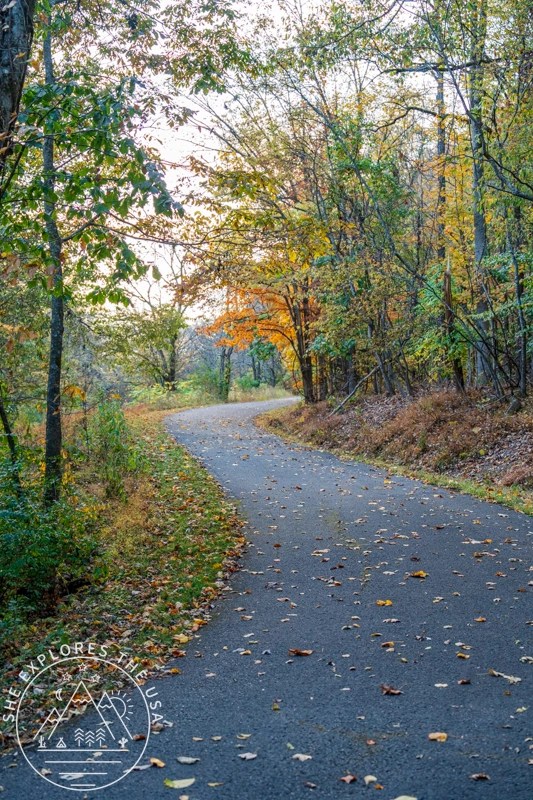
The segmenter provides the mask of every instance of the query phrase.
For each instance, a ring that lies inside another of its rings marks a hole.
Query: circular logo
[[[92,655],[61,658],[41,669],[27,684],[19,700],[16,715],[16,730],[20,748],[27,762],[38,775],[56,786],[74,791],[86,792],[104,788],[120,781],[133,769],[142,757],[147,746],[150,730],[150,712],[147,701],[140,687],[129,673],[119,665],[101,657]],[[28,730],[31,747],[22,748],[20,733],[23,729],[24,741],[28,742]]]

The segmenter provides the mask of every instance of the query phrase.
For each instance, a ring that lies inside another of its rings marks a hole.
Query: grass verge
[[[531,492],[519,486],[498,486],[494,484],[470,479],[418,467],[414,464],[401,464],[393,459],[380,457],[366,453],[361,454],[329,442],[321,442],[319,446],[308,427],[299,427],[297,415],[298,407],[284,407],[268,411],[255,418],[255,422],[258,426],[291,442],[315,449],[331,452],[343,459],[358,460],[386,470],[392,474],[418,479],[426,483],[471,495],[483,500],[500,504],[529,515],[533,515],[533,498]]]
[[[224,586],[227,575],[236,568],[236,561],[244,543],[241,525],[234,506],[226,499],[216,481],[169,436],[161,422],[169,411],[152,411],[143,407],[127,411],[128,423],[144,454],[142,470],[126,480],[126,499],[101,502],[97,527],[100,554],[94,572],[99,575],[89,585],[62,599],[52,616],[19,626],[4,649],[4,662],[0,676],[0,698],[17,680],[18,671],[41,652],[77,641],[92,641],[128,653],[149,671],[159,670],[166,660],[184,655],[183,646],[206,621],[210,603]],[[9,728],[0,729],[0,736],[8,747],[12,743],[14,732]]]

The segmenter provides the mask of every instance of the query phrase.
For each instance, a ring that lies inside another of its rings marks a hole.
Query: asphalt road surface
[[[170,416],[168,430],[215,475],[229,496],[238,499],[250,542],[239,570],[213,610],[212,620],[188,646],[187,656],[179,660],[180,674],[157,681],[165,719],[173,724],[150,738],[143,764],[155,756],[166,764],[130,774],[118,784],[90,795],[125,799],[187,797],[191,800],[272,800],[352,797],[391,800],[403,796],[426,800],[530,800],[533,796],[533,747],[531,674],[533,670],[533,569],[530,558],[533,539],[533,520],[519,513],[316,451],[287,443],[254,427],[254,415],[281,403],[273,402],[206,407]],[[73,795],[43,782],[19,757],[6,759],[0,776],[5,798],[65,798]],[[188,788],[168,789],[163,780],[196,779]],[[200,759],[193,764],[177,763],[182,756]]]

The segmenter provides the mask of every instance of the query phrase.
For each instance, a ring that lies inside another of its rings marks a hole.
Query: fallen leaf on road
[[[180,764],[184,764],[189,765],[194,764],[200,761],[200,759],[195,757],[181,756],[177,756],[177,760]]]
[[[190,786],[195,782],[196,778],[188,778],[186,779],[181,779],[177,780],[167,779],[164,780],[164,785],[170,788],[177,789],[181,789],[186,788]]]
[[[163,768],[165,766],[165,762],[164,762],[157,758],[153,757],[151,758],[150,759],[150,763],[154,766],[159,768]]]
[[[488,674],[494,677],[501,677],[506,679],[511,684],[517,684],[521,682],[521,678],[505,674],[489,668],[488,670]]]
[[[417,800],[417,798],[412,796],[409,796],[403,795],[393,799],[396,800]]]
[[[381,600],[383,599],[381,599],[376,601],[376,605],[379,606],[392,606],[393,602],[389,599]]]
[[[471,779],[477,781],[483,781],[490,780],[490,776],[488,774],[484,773],[475,773],[471,775],[470,776]]]
[[[470,657],[471,656],[461,652],[457,652],[459,653],[456,653],[456,657],[461,659],[466,660],[470,658]]]
[[[356,776],[351,774],[347,774],[347,775],[340,778],[340,782],[341,781],[347,784],[351,784],[357,780]]]
[[[236,738],[240,739],[241,740],[245,740],[251,737],[252,734],[250,734],[238,733]]]
[[[467,678],[462,678],[464,679],[460,679],[457,681],[458,685],[469,685],[471,684],[471,680]]]
[[[428,575],[428,573],[422,570],[421,570],[414,572],[410,573],[410,576],[414,578],[425,579]]]
[[[377,778],[374,776],[372,775],[368,775],[364,777],[364,782],[368,787],[368,785],[377,781]]]
[[[397,689],[390,685],[386,684],[381,684],[381,686],[380,687],[383,695],[400,695],[404,693],[401,690]]]
[[[288,654],[291,656],[307,656],[311,655],[314,651],[309,649],[292,648],[288,650]]]
[[[447,733],[441,732],[433,732],[428,734],[428,739],[432,741],[445,742],[447,741],[448,735]]]
[[[481,616],[479,617],[474,619],[475,622],[480,623],[486,622],[486,618],[485,618]]]
[[[243,760],[252,760],[256,758],[257,758],[257,754],[255,753],[248,752],[246,753],[239,754],[239,758]]]
[[[312,755],[297,753],[292,756],[292,760],[297,760],[301,762],[307,761],[312,759]]]

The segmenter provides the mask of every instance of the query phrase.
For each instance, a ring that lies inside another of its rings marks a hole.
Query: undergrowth
[[[122,474],[123,492],[109,494],[102,483],[95,483],[95,468],[80,468],[75,474],[78,491],[92,492],[95,515],[91,525],[91,549],[86,554],[80,573],[86,583],[38,610],[21,607],[19,613],[11,615],[4,605],[4,619],[10,619],[9,635],[3,636],[0,693],[15,682],[22,666],[42,652],[71,641],[95,641],[128,652],[148,670],[159,668],[167,659],[184,655],[183,646],[205,620],[205,612],[210,602],[223,586],[226,573],[233,570],[244,541],[235,508],[225,498],[217,483],[169,436],[161,422],[167,412],[135,407],[126,411],[126,420],[132,445],[143,453],[142,467]],[[13,731],[4,728],[3,734],[7,743],[12,740]],[[34,524],[39,531],[44,523],[39,517]],[[42,543],[34,537],[40,553]]]
[[[355,457],[394,471],[505,504],[533,514],[533,413],[527,405],[519,414],[508,415],[503,408],[484,405],[476,394],[463,399],[455,393],[442,391],[421,396],[413,401],[403,398],[364,397],[341,413],[332,415],[333,404],[324,403],[286,407],[261,415],[260,424],[272,431],[309,445],[331,450],[347,457]]]

